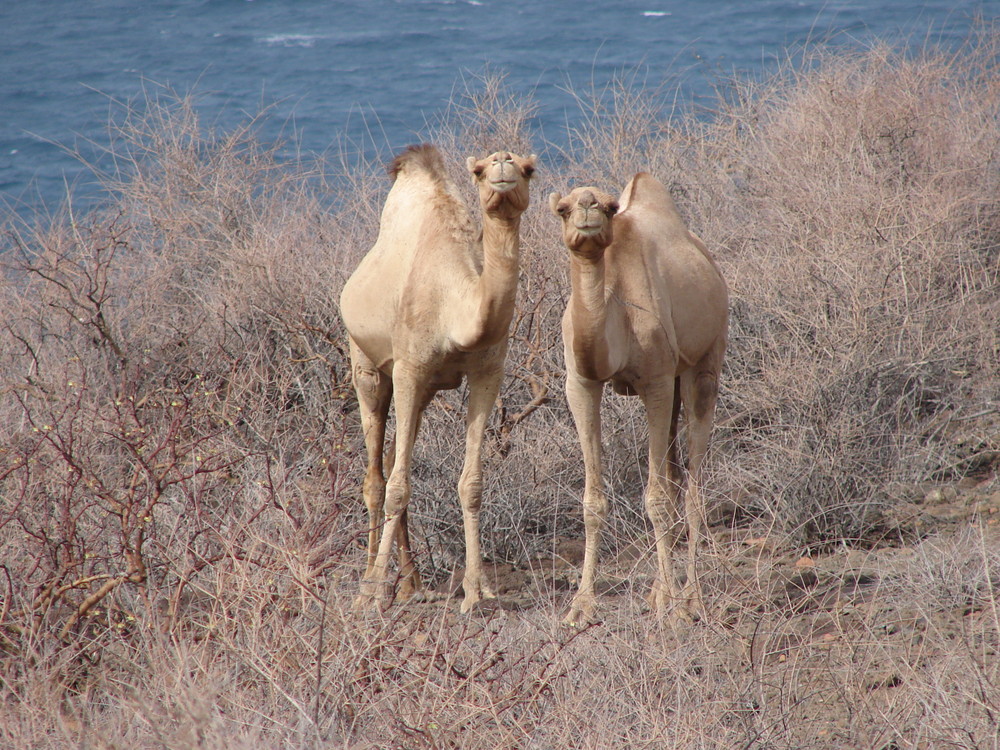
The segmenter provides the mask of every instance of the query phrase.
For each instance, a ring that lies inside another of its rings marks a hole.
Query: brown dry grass
[[[765,82],[738,82],[710,118],[663,118],[657,94],[628,81],[580,96],[583,122],[562,154],[531,139],[533,103],[510,93],[499,77],[473,81],[434,133],[464,185],[463,157],[501,147],[544,155],[532,207],[523,219],[523,273],[506,382],[489,432],[483,542],[491,560],[532,570],[498,607],[462,619],[451,604],[415,604],[364,617],[349,612],[361,561],[361,445],[335,299],[347,275],[373,241],[386,182],[373,165],[342,163],[334,173],[280,160],[254,136],[254,123],[228,134],[203,127],[193,100],[163,92],[124,110],[109,134],[108,202],[79,216],[68,206],[28,224],[11,219],[4,232],[3,339],[0,357],[0,743],[7,747],[422,747],[430,748],[785,747],[995,747],[1000,713],[1000,620],[995,503],[1000,345],[1000,136],[996,30],[987,28],[962,51],[903,57],[882,46],[858,52],[815,50]],[[608,488],[612,503],[604,623],[578,633],[556,625],[571,577],[559,557],[580,532],[581,461],[563,395],[559,319],[568,293],[562,246],[542,197],[581,181],[618,189],[638,169],[666,180],[691,225],[716,252],[732,289],[732,332],[710,477],[716,542],[704,557],[713,617],[685,633],[662,630],[638,606],[648,580],[647,531],[641,508],[644,422],[633,400],[605,397]],[[413,514],[421,564],[432,582],[444,584],[461,559],[459,510],[453,493],[461,459],[462,390],[435,399],[417,447]],[[929,536],[913,518],[933,482],[978,493],[953,533]]]

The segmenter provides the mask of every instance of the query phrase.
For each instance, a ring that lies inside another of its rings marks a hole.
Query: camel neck
[[[457,317],[453,339],[461,350],[470,351],[494,346],[506,337],[514,311],[519,270],[519,219],[507,220],[483,216],[483,270],[475,284],[473,293],[464,298],[462,308]]]
[[[483,247],[485,263],[501,266],[507,266],[512,263],[516,266],[519,261],[519,235],[520,217],[508,219],[494,217],[484,214],[483,223]]]
[[[572,295],[575,303],[573,308],[574,316],[578,314],[582,315],[584,319],[591,319],[603,322],[606,316],[605,269],[605,262],[603,256],[596,259],[583,258],[571,255],[570,271]]]
[[[606,380],[610,375],[606,326],[607,318],[605,263],[603,256],[593,259],[571,255],[570,271],[571,287],[570,314],[574,333],[573,350],[577,370],[582,376],[595,380]]]

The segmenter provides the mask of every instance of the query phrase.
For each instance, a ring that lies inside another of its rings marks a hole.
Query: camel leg
[[[367,456],[367,469],[363,484],[363,498],[369,514],[368,554],[365,578],[370,578],[374,569],[381,527],[383,522],[383,509],[386,484],[383,471],[383,457],[386,422],[392,394],[391,380],[377,369],[374,363],[362,352],[353,339],[349,337],[353,383],[357,395]]]
[[[596,601],[595,590],[595,580],[601,534],[608,512],[608,505],[603,485],[600,405],[603,383],[586,380],[568,371],[566,385],[567,398],[573,416],[582,450],[585,469],[585,483],[583,499],[585,530],[585,551],[580,586],[563,621],[567,625],[585,624],[594,618]]]
[[[464,599],[460,609],[464,613],[469,612],[481,598],[495,598],[494,594],[482,579],[482,560],[480,536],[480,513],[483,489],[482,472],[482,446],[486,423],[497,397],[502,379],[502,372],[489,371],[468,376],[469,390],[465,455],[462,473],[458,485],[459,496],[462,508],[466,549],[466,561],[463,581]]]
[[[649,430],[648,460],[649,464],[645,505],[653,530],[656,548],[656,573],[648,600],[652,609],[661,617],[669,613],[671,619],[689,621],[697,615],[684,608],[673,567],[673,552],[677,542],[681,521],[679,506],[681,483],[681,472],[677,454],[677,427],[680,404],[677,379],[670,377],[643,390],[640,394],[646,408]]]
[[[687,580],[682,595],[684,606],[693,613],[704,615],[702,590],[697,569],[697,561],[705,515],[705,502],[702,492],[702,467],[708,448],[717,403],[719,370],[695,367],[681,375],[681,393],[687,415],[688,449],[688,484],[685,496],[685,512],[687,524]]]
[[[423,586],[418,570],[412,555],[408,530],[408,507],[402,513],[399,526],[397,527],[396,540],[399,558],[399,568],[400,584],[397,598],[403,601],[422,594]],[[385,474],[390,475],[393,470],[395,458],[395,437],[384,451]],[[421,419],[423,412],[426,408],[427,402],[419,410],[416,429],[418,434]],[[380,517],[379,523],[383,522]]]
[[[374,598],[381,604],[387,603],[392,586],[388,579],[388,567],[394,539],[400,543],[400,575],[409,577],[419,585],[415,566],[410,555],[408,533],[405,525],[407,509],[411,495],[410,472],[412,451],[420,421],[421,412],[428,402],[430,395],[420,383],[420,378],[402,363],[397,362],[393,372],[392,387],[395,397],[396,423],[395,450],[392,470],[385,486],[384,515],[381,536],[373,565],[362,581],[359,603],[364,607]]]

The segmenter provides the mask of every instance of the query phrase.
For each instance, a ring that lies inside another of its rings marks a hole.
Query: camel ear
[[[482,168],[477,169],[477,161],[473,156],[468,156],[466,161],[466,165],[469,172],[478,177],[478,176],[482,174]]]
[[[552,192],[549,197],[549,205],[550,209],[554,214],[559,215],[558,206],[560,201],[562,197],[560,193],[556,192]]]
[[[536,170],[537,164],[537,154],[532,154],[524,160],[526,163],[523,169],[523,174],[527,177],[531,177]]]

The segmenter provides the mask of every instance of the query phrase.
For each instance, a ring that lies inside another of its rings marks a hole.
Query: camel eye
[[[523,175],[526,177],[530,177],[535,173],[535,169],[532,165],[527,165],[523,170]]]
[[[566,203],[562,203],[557,206],[556,211],[560,216],[565,216],[569,211],[569,207]]]
[[[614,215],[618,212],[619,208],[619,204],[616,202],[609,202],[605,207],[605,212],[609,217]]]
[[[484,171],[484,167],[477,165],[472,171],[473,175],[477,177],[481,177]]]

